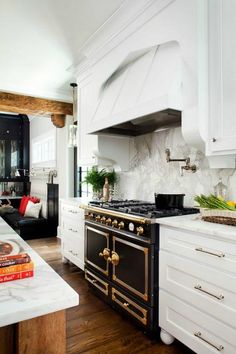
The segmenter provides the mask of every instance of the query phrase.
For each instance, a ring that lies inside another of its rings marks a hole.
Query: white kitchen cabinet
[[[159,273],[160,303],[159,324],[161,328],[161,338],[166,344],[170,344],[175,337],[197,353],[202,354],[216,353],[221,351],[227,354],[234,354],[236,350],[236,270],[236,241],[231,238],[216,236],[212,238],[212,231],[207,234],[161,225],[160,230],[160,269]]]
[[[208,19],[209,23],[208,30],[209,60],[209,113],[208,138],[206,146],[207,155],[236,154],[236,121],[235,117],[236,107],[236,41],[234,35],[236,31],[235,12],[236,14],[236,0],[230,0],[224,1],[222,0],[208,0]]]
[[[68,199],[64,199],[60,201],[60,227],[61,247],[61,251],[63,258],[64,262],[70,261],[84,271],[84,210],[80,208],[80,202],[77,201],[77,198],[70,198]]]

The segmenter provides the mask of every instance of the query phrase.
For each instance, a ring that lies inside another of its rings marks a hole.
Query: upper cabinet
[[[208,19],[209,23],[208,27],[209,65],[209,110],[208,133],[208,138],[206,144],[206,149],[207,155],[236,154],[236,120],[235,116],[236,108],[236,41],[235,37],[236,29],[235,15],[236,13],[236,0],[209,0],[208,15]]]

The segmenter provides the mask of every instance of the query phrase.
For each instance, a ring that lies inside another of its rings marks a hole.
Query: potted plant
[[[97,167],[92,167],[92,168],[87,174],[87,175],[84,180],[84,183],[90,184],[92,187],[94,196],[98,197],[98,198],[102,196],[102,190],[105,182],[105,178],[108,178],[108,182],[111,187],[114,187],[114,185],[117,181],[117,175],[115,171],[114,170],[110,171],[105,170],[107,169],[98,170]]]

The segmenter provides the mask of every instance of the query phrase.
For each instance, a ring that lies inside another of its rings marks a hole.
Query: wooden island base
[[[65,314],[65,310],[57,312],[27,320],[11,325],[0,328],[0,349],[1,354],[66,354],[66,337]]]

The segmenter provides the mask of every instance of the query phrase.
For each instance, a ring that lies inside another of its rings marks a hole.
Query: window
[[[84,182],[86,176],[90,168],[83,167],[79,167],[77,175],[77,196],[80,197],[91,197],[92,199],[93,193],[92,186]]]
[[[32,166],[35,167],[56,167],[56,130],[53,129],[53,130],[41,135],[36,138],[32,139]]]

